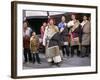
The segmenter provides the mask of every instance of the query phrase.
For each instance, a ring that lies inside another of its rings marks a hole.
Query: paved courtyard
[[[77,57],[76,55],[73,57],[69,57],[65,56],[63,59],[63,60],[60,65],[60,67],[73,67],[86,66],[90,66],[91,64],[91,58],[89,57],[83,57],[85,58]],[[40,68],[38,69],[47,68],[56,68],[57,66],[56,65],[50,66],[47,61],[44,55],[42,54],[39,55],[41,59],[41,64],[38,64],[37,62],[33,64],[34,63],[28,63],[30,62],[23,64],[23,69],[36,69]]]

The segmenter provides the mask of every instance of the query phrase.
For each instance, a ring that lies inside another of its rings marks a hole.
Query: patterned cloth
[[[32,53],[37,53],[38,52],[39,44],[39,40],[37,36],[33,37],[33,35],[30,39],[30,49]]]
[[[25,36],[24,38],[23,36],[23,48],[30,48],[30,37],[29,36]]]
[[[73,45],[80,45],[81,27],[79,21],[77,20],[76,22],[74,22],[74,24],[72,24],[73,25],[72,28],[70,29],[70,32],[69,32],[71,36],[71,40],[70,43],[72,47]],[[70,25],[71,25],[71,24]]]
[[[83,26],[82,29],[82,45],[90,45],[91,39],[91,26],[89,21],[86,21]]]
[[[58,39],[58,33],[57,35],[58,31],[59,31],[57,26],[53,26],[49,27],[51,26],[45,28],[47,29],[45,31],[43,43],[45,43],[46,49],[46,54],[45,54],[48,62],[52,62],[52,60],[55,62],[60,62],[61,60],[60,52],[58,44],[59,37]],[[60,57],[57,57],[58,56]]]
[[[59,55],[60,51],[59,52],[59,47],[58,46],[54,46],[49,48],[47,46],[46,51],[46,56],[47,58],[51,58]]]

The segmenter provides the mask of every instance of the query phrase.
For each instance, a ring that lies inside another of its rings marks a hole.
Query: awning
[[[63,12],[51,11],[38,11],[28,10],[23,12],[25,12],[25,17],[36,16],[48,16],[49,13],[49,16],[58,15],[66,13],[67,12]]]

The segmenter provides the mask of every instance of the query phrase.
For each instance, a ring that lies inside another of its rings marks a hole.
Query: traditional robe
[[[70,32],[71,37],[71,41],[70,42],[71,46],[78,45],[80,45],[81,33],[81,26],[78,20],[73,24],[72,29],[71,27],[69,34]]]
[[[60,40],[64,43],[61,45],[68,45],[69,43],[69,36],[68,27],[66,25],[61,33],[60,31]]]
[[[80,44],[85,45],[90,45],[91,34],[91,30],[90,23],[87,19],[87,21],[84,22],[84,21],[81,23],[82,27],[82,42],[81,40],[82,43]]]
[[[32,37],[34,36],[32,36],[30,39],[30,49],[32,53],[37,53],[38,52],[39,44],[39,40],[37,36]]]
[[[24,36],[23,39],[23,48],[26,48],[24,49],[28,48],[29,50],[30,46],[30,37],[28,36]]]
[[[52,26],[55,28],[51,28],[47,26],[44,34],[43,43],[46,47],[46,55],[48,62],[52,62],[52,60],[56,63],[61,62],[61,59],[59,47],[59,35],[58,31],[59,31],[57,26]]]

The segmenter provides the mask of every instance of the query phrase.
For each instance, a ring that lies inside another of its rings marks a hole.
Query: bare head
[[[87,20],[87,16],[85,14],[83,17],[83,20]]]
[[[32,36],[36,36],[36,33],[34,32],[32,32]]]
[[[48,25],[47,24],[46,22],[43,22],[43,25],[44,27]]]
[[[27,28],[28,27],[28,23],[29,22],[25,21],[23,23],[23,28]]]
[[[65,22],[66,19],[65,16],[62,16],[61,18],[62,22]]]
[[[76,19],[76,15],[74,14],[72,14],[71,17],[72,20],[75,20]]]
[[[55,20],[52,18],[50,18],[49,21],[49,25],[54,25],[55,24]]]
[[[91,21],[91,15],[89,18],[89,21]]]

